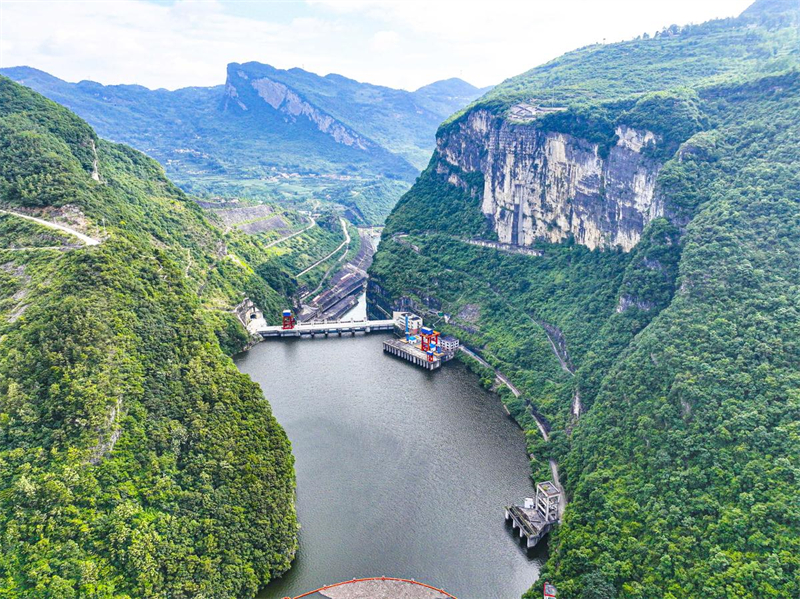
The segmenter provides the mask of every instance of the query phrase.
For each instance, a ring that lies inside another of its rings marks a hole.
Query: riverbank
[[[462,355],[468,356],[494,375],[496,383],[503,385],[517,398],[521,398],[522,393],[505,375],[486,361],[474,350],[462,345],[459,349]],[[561,483],[557,460],[552,459],[548,460],[551,478],[561,492],[561,501],[559,505],[559,520],[563,517],[567,502],[566,494]],[[549,442],[549,426],[543,418],[534,412],[530,402],[526,401],[527,412],[535,422],[545,442]],[[513,418],[524,431],[524,423],[517,420],[504,403],[503,404],[506,413]],[[477,371],[481,375],[485,376],[485,372]],[[535,459],[534,455],[529,455],[530,459]]]

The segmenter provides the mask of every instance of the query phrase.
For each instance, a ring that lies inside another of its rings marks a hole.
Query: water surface
[[[291,441],[296,460],[298,516],[301,524],[299,552],[291,570],[262,591],[259,597],[273,599],[297,595],[323,585],[357,577],[392,576],[416,579],[443,588],[460,599],[516,599],[536,581],[542,555],[528,555],[504,522],[502,506],[532,493],[523,434],[504,412],[497,397],[479,387],[478,378],[457,362],[432,373],[382,353],[383,335],[377,335],[324,339],[268,340],[236,358],[237,366],[260,384]]]

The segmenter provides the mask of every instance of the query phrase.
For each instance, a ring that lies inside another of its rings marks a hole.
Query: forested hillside
[[[228,65],[224,86],[152,90],[136,85],[105,86],[88,80],[72,84],[30,67],[6,68],[0,72],[67,107],[86,119],[102,137],[131,145],[160,161],[173,181],[190,193],[207,196],[249,197],[278,201],[293,207],[310,209],[325,201],[351,208],[355,219],[371,224],[380,224],[430,156],[438,123],[485,92],[460,80],[441,81],[412,92],[358,82],[339,75],[320,76],[297,68],[286,70],[255,62]]]
[[[566,598],[793,597],[800,595],[800,410],[799,263],[800,84],[797,3],[766,0],[757,3],[740,18],[684,28],[670,26],[654,38],[582,49],[506,82],[440,128],[432,163],[388,219],[384,240],[374,262],[369,300],[375,312],[403,304],[441,321],[436,325],[459,336],[523,390],[522,398],[502,397],[526,431],[534,479],[550,478],[547,459],[557,459],[569,503],[562,524],[550,538],[551,555],[543,573]],[[533,416],[550,428],[549,443],[542,440]],[[586,173],[576,191],[569,184]],[[594,239],[591,249],[579,236]],[[541,596],[538,585],[527,596]]]
[[[234,347],[242,333],[229,309],[247,293],[268,310],[278,310],[283,298],[236,253],[252,242],[235,232],[223,234],[196,205],[166,179],[158,164],[133,149],[100,140],[88,125],[66,109],[5,78],[0,78],[0,208],[5,211],[0,222],[0,496],[0,595],[5,597],[98,598],[167,597],[246,597],[287,569],[296,549],[293,460],[289,443],[257,386],[235,369],[220,347],[220,339]],[[17,215],[29,215],[90,236],[88,242]]]

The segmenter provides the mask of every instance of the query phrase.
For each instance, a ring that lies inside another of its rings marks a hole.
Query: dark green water
[[[497,397],[481,388],[476,377],[457,361],[431,373],[382,353],[383,335],[264,342],[236,359],[238,367],[259,383],[292,442],[297,474],[297,508],[301,524],[299,552],[290,572],[267,587],[258,597],[271,599],[292,596],[332,583],[357,577],[388,576],[411,578],[443,588],[460,599],[516,599],[537,580],[542,555],[528,555],[504,522],[502,505],[532,493],[523,433],[504,412]]]

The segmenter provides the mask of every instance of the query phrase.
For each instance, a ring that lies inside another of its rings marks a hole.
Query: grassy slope
[[[248,285],[259,288],[266,299],[280,297],[264,281],[220,252],[221,232],[208,222],[200,209],[165,179],[157,163],[128,148],[100,141],[85,123],[61,107],[3,78],[0,82],[0,198],[9,208],[52,210],[67,204],[78,207],[96,234],[103,219],[108,237],[100,246],[64,251],[3,252],[0,274],[3,314],[0,360],[0,594],[7,597],[246,597],[288,566],[296,546],[293,463],[289,443],[257,386],[240,374],[222,352],[207,309],[198,301],[197,290],[204,285],[214,297],[232,300]],[[102,184],[91,180],[93,144],[97,147]],[[16,232],[4,228],[2,246],[7,247]]]
[[[800,51],[797,28],[788,25],[796,21],[796,7],[788,2],[789,14],[773,16],[753,11],[735,19],[721,20],[679,28],[680,32],[666,32],[653,39],[640,39],[614,44],[597,44],[568,53],[552,61],[503,82],[472,104],[500,111],[522,101],[561,106],[585,102],[593,102],[701,83],[714,84],[771,72],[780,72],[797,61]],[[769,28],[756,25],[767,24]]]
[[[568,597],[796,596],[800,590],[797,543],[800,536],[797,378],[790,365],[797,362],[796,306],[798,209],[796,204],[800,83],[796,71],[770,79],[757,78],[795,60],[797,29],[772,16],[769,29],[738,22],[714,23],[690,29],[689,35],[581,50],[502,85],[479,104],[500,110],[522,99],[531,99],[551,80],[557,102],[570,105],[570,112],[541,120],[538,127],[567,131],[602,144],[617,119],[660,131],[673,152],[685,141],[684,153],[666,163],[658,182],[678,223],[691,222],[685,234],[663,218],[653,222],[633,252],[590,252],[570,244],[542,245],[543,257],[511,255],[463,244],[458,238],[484,234],[478,198],[460,192],[435,175],[436,159],[387,220],[386,235],[373,267],[372,301],[393,301],[405,296],[420,310],[445,311],[455,316],[445,328],[479,349],[524,391],[523,401],[503,398],[527,429],[535,477],[547,477],[546,458],[557,457],[572,504],[551,545],[554,551],[543,575],[559,583],[559,594]],[[575,376],[566,373],[555,359],[543,325],[556,326],[563,332]],[[691,83],[698,88],[612,102],[616,96]],[[528,411],[535,410],[553,426],[550,444],[541,442]],[[622,295],[653,303],[651,310],[615,311]],[[576,425],[571,413],[571,402],[577,389],[587,412]],[[740,83],[709,85],[709,79],[733,79]],[[631,79],[602,75],[633,72]],[[392,239],[398,230],[412,233],[406,238]],[[586,103],[586,96],[600,98],[605,103]]]

